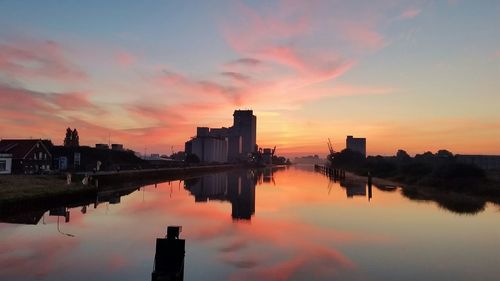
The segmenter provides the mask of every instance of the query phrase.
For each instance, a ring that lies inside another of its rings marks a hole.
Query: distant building
[[[51,141],[38,139],[5,139],[0,141],[0,154],[8,154],[12,155],[11,161],[11,167],[12,173],[18,173],[31,174],[40,173],[51,170],[52,156],[50,150],[53,145]]]
[[[185,143],[185,152],[188,153],[196,154],[202,162],[236,162],[248,159],[248,155],[257,150],[256,139],[256,117],[251,110],[235,110],[233,116],[233,126],[228,128],[225,127],[219,128],[197,127],[197,136]]]
[[[347,136],[346,141],[346,148],[360,153],[365,157],[366,157],[366,138],[356,138],[352,136]]]
[[[272,159],[273,153],[271,148],[264,148],[263,150],[262,159],[264,164],[267,165],[272,165]]]
[[[109,145],[108,144],[104,144],[100,143],[99,144],[95,144],[95,148],[100,149],[109,149]]]
[[[461,163],[473,164],[485,170],[500,170],[500,156],[496,155],[463,155],[457,154],[456,156],[456,160]]]
[[[189,141],[186,144],[187,153],[195,154],[199,158],[201,162],[210,162],[223,163],[228,162],[228,143],[226,138],[211,135],[209,128],[203,127],[197,127],[197,136],[193,138]]]
[[[123,144],[111,144],[111,149],[117,151],[123,151],[124,149],[124,148]]]
[[[121,170],[134,169],[141,167],[145,162],[136,156],[133,151],[126,151],[103,149],[84,146],[75,147],[53,146],[51,150],[53,157],[53,169],[61,171],[92,171],[99,166],[99,170],[104,171],[116,170],[119,166]],[[99,161],[101,165],[97,165]]]
[[[294,161],[292,162],[295,164],[323,164],[327,161],[326,160],[321,158],[317,155],[308,155],[310,156],[295,157]]]
[[[12,170],[12,154],[1,154],[0,152],[0,174],[11,174]]]
[[[256,130],[257,122],[255,114],[254,116],[252,110],[235,110],[233,117],[233,127],[231,127],[232,135],[241,136],[242,140],[242,153],[245,154],[251,153],[256,151]]]

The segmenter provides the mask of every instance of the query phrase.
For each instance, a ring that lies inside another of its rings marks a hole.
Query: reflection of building
[[[352,136],[347,136],[346,141],[346,148],[351,150],[354,151],[359,152],[364,156],[366,157],[366,138],[355,138]]]
[[[340,182],[341,187],[344,187],[346,190],[346,194],[348,198],[351,198],[355,196],[366,196],[366,183],[362,181],[348,181],[344,180]]]
[[[256,183],[253,177],[245,171],[238,173],[229,173],[228,176],[229,198],[232,204],[232,218],[237,219],[250,220],[252,215],[255,213],[255,187]]]
[[[248,154],[256,151],[256,117],[251,110],[235,110],[233,116],[233,126],[228,128],[224,127],[220,128],[216,128],[198,127],[196,136],[190,140],[185,144],[185,152],[197,155],[201,162],[235,162],[241,159],[246,159]]]
[[[39,222],[43,215],[45,211],[44,210],[40,210],[38,211],[34,211],[24,212],[16,214],[10,215],[3,212],[0,212],[0,223],[23,224],[35,225]]]
[[[273,168],[267,168],[263,170],[263,182],[265,183],[269,183],[273,181]]]
[[[196,202],[204,202],[211,200],[229,201],[232,206],[232,219],[238,219],[249,220],[255,212],[255,187],[256,183],[255,178],[251,172],[247,171],[236,171],[228,173],[210,174],[199,178],[185,181],[185,188],[193,194]]]

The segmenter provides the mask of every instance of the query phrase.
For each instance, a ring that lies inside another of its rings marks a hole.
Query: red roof
[[[38,142],[46,151],[50,156],[50,153],[48,145],[51,145],[51,142],[47,140],[35,139],[5,139],[0,141],[0,153],[5,153],[12,154],[13,159],[24,159]]]

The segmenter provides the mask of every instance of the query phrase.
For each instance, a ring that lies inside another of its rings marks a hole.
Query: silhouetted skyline
[[[342,147],[346,135],[364,136],[369,140],[368,154],[394,154],[400,147],[412,154],[445,148],[461,154],[500,154],[499,94],[500,38],[498,34],[500,3],[496,1],[333,1],[177,1],[114,1],[1,1],[0,9],[0,138],[48,138],[62,145],[61,131],[68,127],[78,128],[80,144],[119,143],[137,151],[149,151],[162,154],[183,150],[185,140],[192,136],[195,126],[220,127],[231,123],[231,113],[236,109],[252,109],[259,120],[257,143],[264,148],[277,146],[280,153],[288,157],[313,154],[326,155],[325,140],[331,137],[334,147]]]

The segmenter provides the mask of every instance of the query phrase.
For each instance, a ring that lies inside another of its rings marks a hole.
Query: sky
[[[393,155],[400,148],[412,154],[444,149],[463,154],[500,154],[500,1],[425,0],[322,1],[318,0],[248,1],[236,0],[188,1],[22,1],[0,0],[0,138],[49,138],[56,144],[62,144],[67,127],[78,128],[81,144],[123,143],[125,147],[141,152],[169,154],[184,149],[184,142],[195,135],[197,126],[219,127],[232,125],[232,114],[235,109],[253,109],[257,119],[257,144],[262,147],[277,147],[277,154],[291,157],[312,154],[327,155],[327,141],[330,137],[336,150],[344,149],[346,135],[366,137],[368,155]]]

